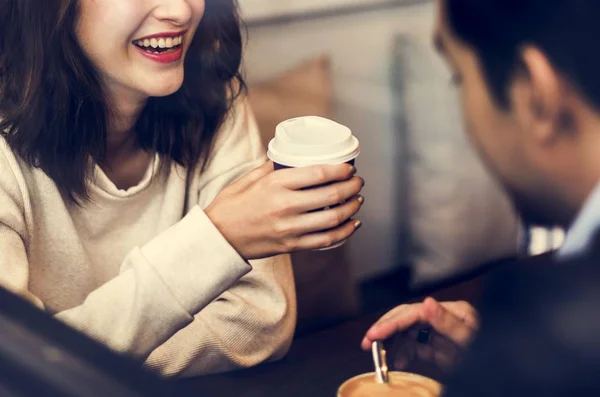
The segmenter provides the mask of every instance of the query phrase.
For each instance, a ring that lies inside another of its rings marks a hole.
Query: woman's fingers
[[[339,205],[351,198],[356,197],[364,186],[364,180],[359,177],[355,176],[347,180],[311,189],[296,192],[295,206],[296,212],[305,212]]]
[[[246,260],[256,259],[284,253],[330,247],[344,241],[354,233],[361,223],[352,219],[358,210],[363,199],[356,196],[364,182],[359,178],[352,178],[357,170],[349,164],[329,165],[284,169],[273,172],[274,166],[272,162],[267,162],[244,176],[218,194],[211,204],[205,208],[206,215],[237,252]],[[314,205],[331,204],[333,208],[323,211],[315,211],[311,214],[306,210],[299,211],[297,207],[314,209]],[[312,194],[304,195],[310,187],[320,186],[325,184],[332,185]]]
[[[247,188],[259,180],[263,178],[274,171],[274,166],[272,161],[267,161],[262,165],[254,169],[235,182],[229,186],[230,192],[239,192]]]
[[[300,236],[305,234],[323,231],[329,231],[336,228],[345,223],[351,218],[358,213],[365,199],[360,196],[351,199],[343,204],[336,207],[299,215],[288,220],[289,224],[286,228],[291,235],[296,235]]]
[[[298,237],[292,247],[293,251],[316,249],[323,249],[331,247],[348,239],[362,224],[360,221],[351,219],[334,229],[315,233],[311,233]]]
[[[344,181],[351,178],[356,172],[356,168],[348,164],[340,164],[336,165],[320,165],[285,169],[279,170],[270,177],[282,186],[290,190],[298,190],[322,185],[334,182]]]

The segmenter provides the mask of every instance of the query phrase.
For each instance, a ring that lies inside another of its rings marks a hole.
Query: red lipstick
[[[156,62],[165,64],[177,62],[183,57],[183,43],[169,48],[161,48],[145,47],[138,44],[141,41],[156,39],[165,39],[179,37],[183,37],[187,32],[187,30],[177,32],[166,32],[150,35],[133,41],[133,43],[136,48],[142,55],[151,60]]]
[[[183,54],[183,48],[180,46],[174,49],[175,50],[170,50],[166,52],[161,53],[155,52],[150,52],[137,46],[136,48],[141,54],[149,59],[159,63],[165,63],[163,64],[173,63],[178,61],[182,58]]]

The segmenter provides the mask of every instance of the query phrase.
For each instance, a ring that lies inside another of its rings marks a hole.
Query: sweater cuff
[[[252,269],[249,263],[245,261],[229,243],[214,225],[199,206],[195,206],[182,220],[156,237],[141,249],[142,254],[155,269],[158,274],[185,310],[193,316],[218,297]]]

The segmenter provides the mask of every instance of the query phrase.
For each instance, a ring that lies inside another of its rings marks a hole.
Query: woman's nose
[[[190,23],[194,10],[194,7],[204,9],[204,0],[155,0],[156,6],[154,13],[156,18],[162,21],[167,21],[178,26],[184,26]]]

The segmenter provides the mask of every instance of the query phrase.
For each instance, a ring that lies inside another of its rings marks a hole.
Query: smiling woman
[[[101,161],[107,156],[105,145],[97,145],[107,138],[108,129],[123,122],[128,130],[136,123],[137,141],[142,148],[153,149],[186,166],[194,166],[205,154],[226,114],[244,86],[238,71],[241,60],[241,40],[234,4],[229,1],[177,1],[167,7],[159,7],[157,18],[149,18],[151,8],[142,1],[126,2],[115,0],[65,0],[53,3],[11,0],[0,9],[0,24],[5,27],[0,38],[2,83],[0,95],[1,130],[7,131],[6,138],[13,149],[31,164],[38,165],[54,180],[61,191],[73,198],[87,196],[85,178],[91,172],[88,156]],[[169,55],[158,56],[152,52],[142,51],[133,41],[146,38],[152,48],[159,47],[160,36],[175,36],[182,47]],[[12,29],[13,26],[27,26],[27,29]]]
[[[235,369],[282,357],[289,347],[294,329],[296,308],[289,252],[332,246],[352,235],[360,223],[350,219],[360,209],[363,181],[354,175],[356,170],[345,164],[273,172],[260,142],[260,135],[244,95],[245,84],[239,73],[242,43],[234,0],[5,0],[0,10],[0,284],[68,324],[116,350],[133,356],[166,375],[191,375]],[[338,203],[338,197],[347,203],[327,211],[310,211]],[[326,183],[328,187],[305,189]]]

